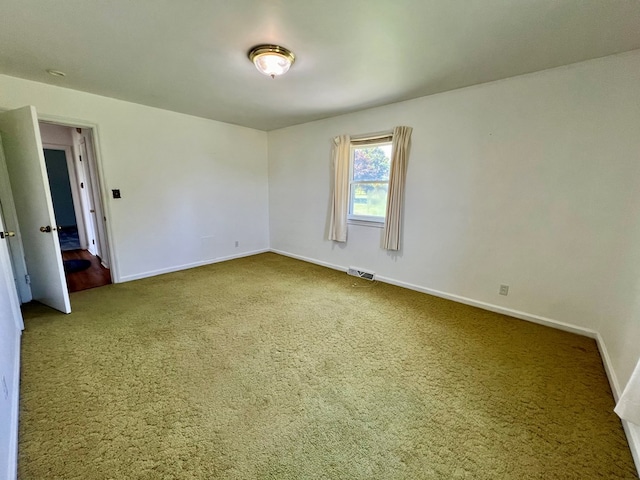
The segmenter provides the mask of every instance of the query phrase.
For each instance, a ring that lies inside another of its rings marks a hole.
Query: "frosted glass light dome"
[[[283,47],[275,45],[260,45],[253,48],[248,55],[250,59],[262,74],[270,76],[274,78],[287,72],[295,60],[295,55],[290,51]]]

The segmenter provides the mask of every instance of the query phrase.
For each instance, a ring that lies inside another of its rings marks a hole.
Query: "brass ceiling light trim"
[[[295,62],[295,56],[290,50],[277,45],[265,44],[256,46],[248,52],[248,57],[254,64],[260,73],[270,76],[274,78],[287,72],[292,64]]]

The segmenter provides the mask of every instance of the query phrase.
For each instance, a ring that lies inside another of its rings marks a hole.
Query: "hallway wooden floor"
[[[91,255],[87,250],[73,250],[62,252],[63,261],[68,260],[85,259],[90,261],[91,265],[87,270],[65,274],[69,293],[102,286],[107,285],[112,283],[110,270],[102,266],[98,257]]]

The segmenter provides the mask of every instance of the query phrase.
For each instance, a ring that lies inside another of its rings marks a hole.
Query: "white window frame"
[[[389,185],[389,178],[385,181],[353,181],[354,153],[357,148],[370,148],[378,146],[383,146],[392,145],[392,141],[387,134],[386,138],[365,143],[357,143],[358,139],[353,139],[356,143],[350,144],[349,173],[349,188],[348,193],[349,197],[347,220],[347,224],[353,224],[383,228],[386,221],[386,209],[384,216],[374,216],[356,215],[352,213],[353,209],[352,198],[353,200],[352,191],[353,185],[362,183],[371,184]],[[390,165],[392,160],[390,159]]]

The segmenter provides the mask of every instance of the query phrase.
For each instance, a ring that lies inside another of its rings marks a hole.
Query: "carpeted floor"
[[[594,340],[384,284],[374,284],[334,271],[270,253],[171,274],[71,294],[73,313],[66,316],[34,304],[25,309],[26,330],[23,339],[19,464],[20,479],[459,479],[546,479],[637,478],[633,464]]]

